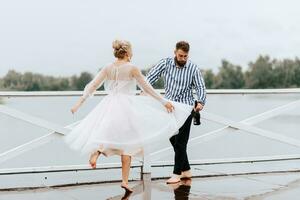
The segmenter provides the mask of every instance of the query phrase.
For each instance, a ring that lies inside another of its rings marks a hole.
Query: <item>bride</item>
[[[116,59],[113,63],[103,67],[91,82],[87,84],[82,95],[76,104],[72,107],[71,112],[74,114],[87,98],[91,96],[103,83],[108,95],[103,98],[99,103],[65,138],[66,143],[73,149],[90,154],[89,162],[92,168],[96,168],[96,163],[98,158],[101,154],[105,156],[120,155],[122,164],[122,182],[121,187],[128,191],[133,191],[128,185],[129,170],[131,163],[131,156],[142,156],[147,148],[151,150],[155,143],[164,138],[167,139],[176,133],[190,113],[191,106],[166,100],[158,93],[153,88],[145,79],[138,67],[131,63],[132,53],[131,44],[127,41],[123,41],[115,40],[113,44],[114,55]],[[135,96],[137,85],[148,95],[145,96]]]

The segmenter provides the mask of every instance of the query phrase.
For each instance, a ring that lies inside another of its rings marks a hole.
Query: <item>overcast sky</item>
[[[0,0],[0,76],[5,75],[10,68],[21,72],[28,71],[60,76],[76,74],[82,71],[88,71],[94,73],[100,68],[113,60],[111,44],[114,39],[126,39],[132,43],[134,54],[133,62],[141,68],[149,67],[163,57],[172,56],[176,40],[189,40],[191,47],[190,58],[202,68],[206,69],[211,68],[215,70],[220,66],[221,59],[226,59],[233,63],[247,67],[248,62],[256,59],[259,54],[266,54],[276,58],[294,58],[300,54],[300,1],[296,0],[183,0],[154,0],[148,1],[138,0],[11,0]]]

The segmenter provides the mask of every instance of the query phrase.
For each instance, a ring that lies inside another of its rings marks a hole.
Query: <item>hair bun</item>
[[[113,42],[112,46],[115,50],[119,50],[122,46],[122,41],[118,40],[116,40],[114,41]]]
[[[113,40],[112,46],[114,50],[114,56],[118,58],[125,58],[123,57],[127,54],[125,53],[131,52],[131,45],[129,41],[123,40],[115,40],[114,42]]]

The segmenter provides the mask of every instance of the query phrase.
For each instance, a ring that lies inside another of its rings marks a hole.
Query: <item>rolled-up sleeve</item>
[[[197,66],[193,77],[193,84],[196,91],[197,97],[198,97],[197,100],[199,102],[203,105],[205,105],[206,101],[206,89],[204,80],[201,72],[199,68]]]
[[[162,73],[165,69],[166,65],[166,59],[163,59],[161,60],[153,67],[151,69],[148,73],[146,77],[146,80],[152,85],[160,78]]]

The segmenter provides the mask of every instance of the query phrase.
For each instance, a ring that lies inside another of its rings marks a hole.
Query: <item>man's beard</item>
[[[178,62],[177,57],[175,57],[176,66],[177,65],[181,67],[185,67],[184,66],[186,63],[186,61],[179,61]]]

